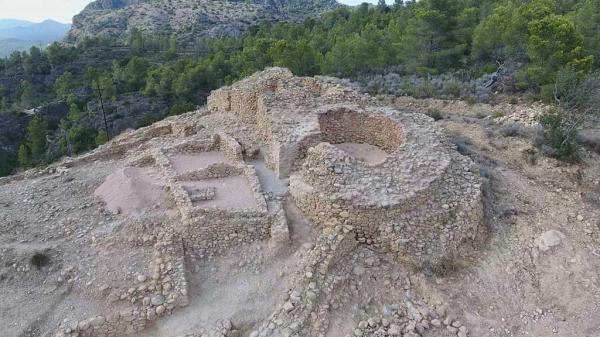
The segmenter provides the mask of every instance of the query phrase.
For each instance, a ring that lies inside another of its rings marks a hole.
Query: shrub
[[[17,160],[15,156],[13,155],[8,154],[4,153],[0,153],[0,177],[8,175],[12,173],[14,169],[17,165]]]
[[[540,100],[546,103],[553,103],[555,100],[555,85],[553,84],[549,84],[541,86],[540,93]]]
[[[184,101],[181,101],[177,102],[172,106],[170,110],[170,114],[171,116],[175,115],[179,115],[196,109],[195,105],[189,102]]]
[[[493,119],[494,118],[500,118],[505,117],[505,113],[501,111],[497,111],[492,114]]]
[[[518,123],[512,122],[503,126],[500,130],[501,134],[506,137],[514,137],[525,136],[527,135],[527,131],[524,126]]]
[[[473,96],[467,96],[465,99],[465,101],[467,104],[472,106],[473,105],[477,103],[477,98]]]
[[[412,89],[410,93],[412,97],[419,98],[427,98],[434,97],[436,94],[436,90],[434,86],[429,82],[423,82]]]
[[[30,260],[31,264],[37,268],[37,269],[41,269],[42,267],[47,266],[50,262],[50,257],[44,253],[38,252],[33,255]]]
[[[107,142],[108,140],[108,135],[106,131],[107,130],[99,130],[98,134],[95,139],[95,143],[98,147],[99,146]]]
[[[461,94],[462,88],[460,83],[453,81],[448,83],[447,83],[444,89],[444,93],[452,97],[457,98],[461,96]]]
[[[541,138],[543,150],[543,144],[551,149],[545,149],[544,152],[549,155],[565,161],[577,161],[579,158],[579,145],[577,142],[577,125],[573,117],[558,109],[551,109],[540,116],[540,123],[543,128],[542,138]]]
[[[142,119],[137,122],[136,127],[136,128],[140,128],[149,126],[156,122],[160,120],[161,119],[151,114],[145,114],[142,118]]]
[[[429,108],[426,114],[427,115],[432,118],[434,119],[434,121],[442,120],[444,118],[440,110],[439,109],[434,107],[435,108]]]

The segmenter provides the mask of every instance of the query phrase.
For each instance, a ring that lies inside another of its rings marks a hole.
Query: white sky
[[[0,19],[19,19],[37,22],[47,19],[51,19],[65,23],[70,23],[73,16],[81,11],[91,0],[0,0]],[[337,0],[343,4],[355,5],[364,2],[369,2],[376,3],[378,0]],[[394,0],[387,0],[388,3],[392,3]]]

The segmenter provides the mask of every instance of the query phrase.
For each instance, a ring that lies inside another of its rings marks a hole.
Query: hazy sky
[[[38,22],[48,19],[52,19],[64,23],[70,23],[73,16],[82,10],[92,0],[0,0],[0,19],[4,19],[8,18],[15,19],[20,19]],[[378,0],[338,0],[339,2],[351,5],[355,5],[364,2],[369,2],[376,3]],[[393,2],[389,0],[386,2],[390,3]]]

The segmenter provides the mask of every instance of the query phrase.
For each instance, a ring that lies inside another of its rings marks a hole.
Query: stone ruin
[[[108,314],[63,323],[56,336],[124,336],[143,330],[147,324],[189,303],[185,261],[186,249],[207,256],[240,244],[260,240],[271,240],[273,247],[285,247],[290,241],[285,202],[293,202],[323,234],[303,261],[305,274],[296,281],[292,297],[256,328],[250,336],[322,336],[324,327],[308,324],[317,309],[319,292],[336,283],[328,278],[327,271],[336,261],[359,245],[367,245],[381,254],[391,254],[400,261],[418,268],[437,265],[456,258],[477,238],[483,216],[479,171],[470,159],[459,154],[449,140],[427,116],[402,112],[382,106],[375,100],[323,77],[309,78],[295,77],[287,69],[269,68],[232,85],[212,92],[206,110],[197,112],[194,119],[167,120],[122,136],[100,149],[62,165],[73,166],[83,162],[127,157],[127,167],[144,169],[164,193],[164,209],[145,210],[131,217],[128,230],[154,252],[150,263],[151,277],[130,288],[111,293],[107,300],[117,309]],[[259,178],[256,160],[263,160],[272,175],[287,185],[279,191],[268,191]],[[206,129],[210,118],[229,121]],[[228,129],[229,125],[239,125],[239,129]],[[115,213],[124,212],[117,204]]]
[[[470,159],[459,154],[428,116],[403,113],[388,108],[375,106],[369,99],[345,88],[325,83],[316,79],[296,78],[288,71],[272,70],[248,78],[229,87],[218,90],[209,97],[208,106],[211,111],[235,114],[261,134],[269,145],[265,154],[268,165],[282,178],[289,178],[291,196],[297,204],[318,226],[333,227],[340,224],[352,228],[358,242],[371,245],[384,252],[392,252],[404,261],[418,265],[439,263],[457,253],[463,242],[475,238],[482,215],[479,172]]]

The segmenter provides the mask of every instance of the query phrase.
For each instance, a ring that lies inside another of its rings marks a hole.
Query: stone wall
[[[374,145],[390,153],[396,150],[404,141],[404,132],[399,124],[384,116],[376,116],[364,114],[348,109],[340,108],[341,109],[332,110],[320,115],[319,120],[322,141],[332,144],[349,143],[357,143]]]
[[[119,337],[136,333],[145,329],[147,325],[163,316],[169,315],[179,307],[186,306],[189,302],[182,243],[178,238],[167,230],[155,236],[153,240],[153,257],[151,264],[152,276],[140,275],[136,283],[125,289],[115,289],[108,295],[107,299],[113,310],[102,315],[97,315],[76,321],[64,321],[55,335],[57,337]]]
[[[401,120],[396,119],[392,111],[377,115],[377,110],[357,113],[352,109],[337,109],[320,115],[323,141],[329,141],[310,148],[300,170],[290,177],[290,192],[299,208],[312,219],[315,224],[323,228],[342,225],[352,228],[357,242],[370,245],[381,252],[392,253],[402,260],[417,266],[435,265],[458,256],[465,242],[471,242],[476,238],[483,216],[479,173],[469,158],[459,155],[445,137],[426,131],[433,126],[419,117],[405,117]],[[329,143],[362,142],[378,145],[390,154],[384,163],[369,165],[358,161]],[[369,133],[389,136],[368,139],[369,135],[361,134],[370,125]]]
[[[184,246],[202,255],[216,253],[237,245],[271,238],[271,225],[281,226],[281,212],[269,212],[257,177],[253,167],[244,164],[239,143],[226,134],[218,134],[211,138],[178,142],[166,148],[156,148],[139,153],[129,161],[129,165],[144,167],[149,166],[156,167],[165,183],[165,187],[173,203],[180,214],[180,219],[158,220],[154,219],[151,227],[148,223],[151,219],[143,219],[128,225],[146,239],[140,243],[135,239],[129,243],[150,244],[154,252],[150,269],[153,274],[140,276],[138,283],[126,288],[113,290],[107,297],[110,306],[118,309],[103,315],[98,315],[76,321],[64,321],[55,336],[60,337],[120,337],[142,331],[150,323],[189,303],[185,267],[185,259]],[[257,204],[255,208],[230,210],[226,209],[205,208],[194,206],[192,196],[184,187],[183,182],[226,177],[231,175],[243,176],[247,179]],[[206,168],[178,175],[166,154],[186,153],[190,154],[214,150],[223,152],[225,157],[234,164],[220,163],[214,164]],[[283,240],[282,235],[278,234],[278,240]]]

